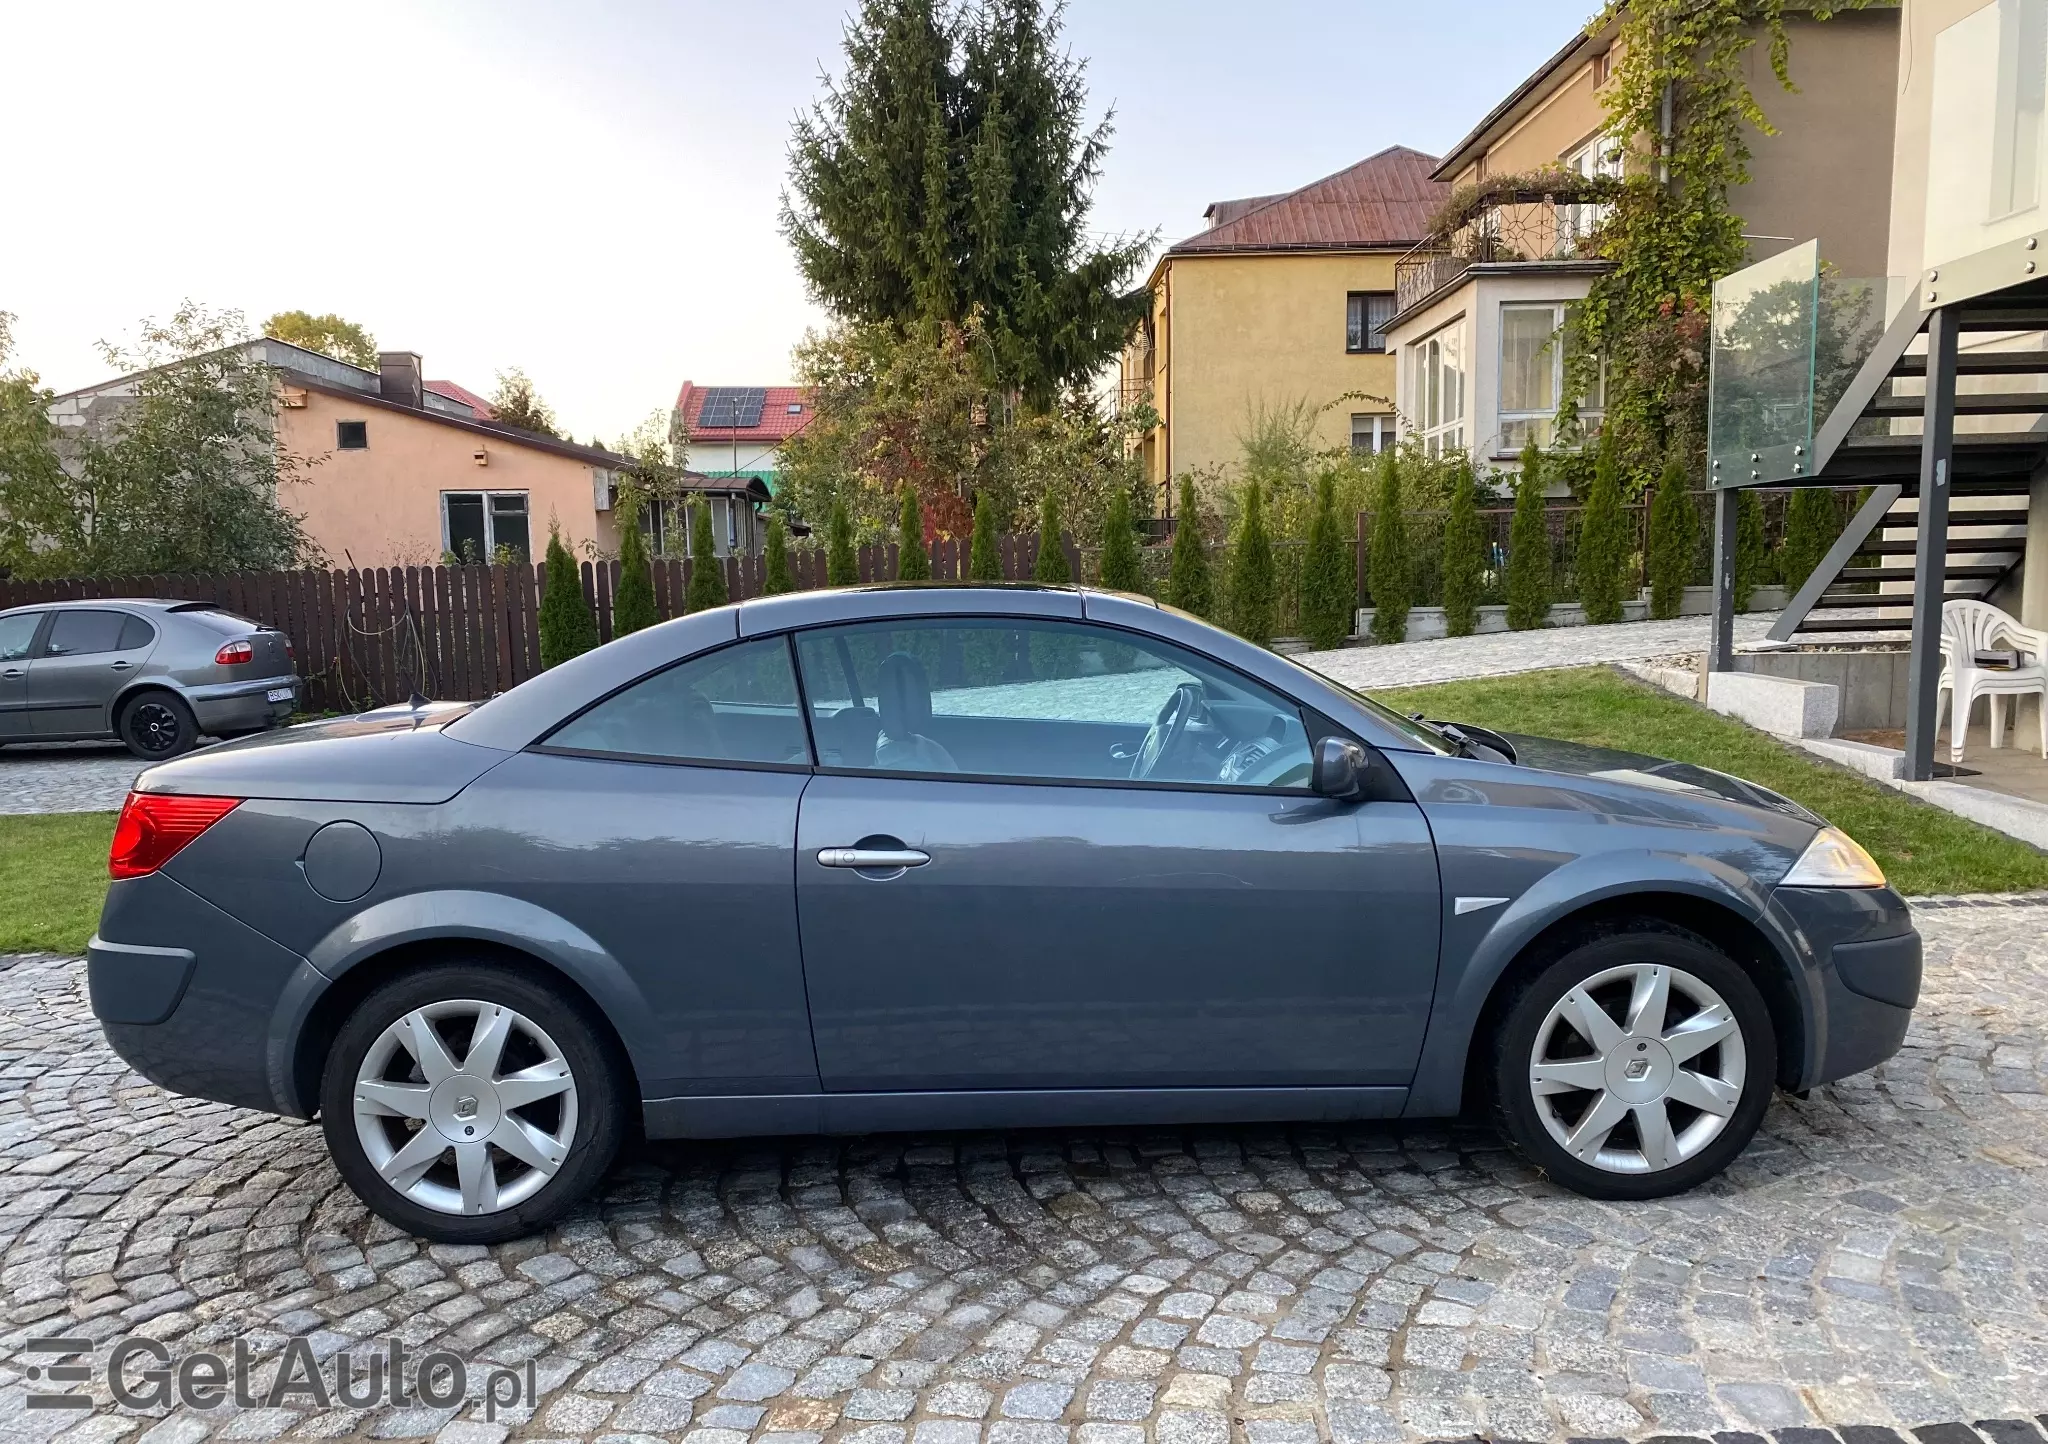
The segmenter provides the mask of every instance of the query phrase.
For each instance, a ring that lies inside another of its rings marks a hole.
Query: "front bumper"
[[[1793,1089],[1804,1090],[1870,1069],[1896,1054],[1905,1039],[1921,984],[1922,946],[1904,899],[1889,887],[1873,889],[1780,887],[1772,894],[1771,908],[1802,947],[1804,976],[1798,981],[1802,995],[1803,1035],[1795,1067],[1784,1081]]]
[[[185,695],[201,731],[213,735],[261,730],[281,724],[295,710],[301,685],[295,674],[193,687]],[[270,701],[269,693],[288,690],[288,695],[280,701]]]

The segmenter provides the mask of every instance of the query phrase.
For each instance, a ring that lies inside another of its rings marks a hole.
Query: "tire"
[[[191,750],[198,740],[198,728],[190,707],[175,693],[162,690],[146,690],[131,697],[122,705],[116,728],[119,738],[132,754],[147,761],[163,761]]]
[[[590,1195],[615,1157],[624,1131],[623,1067],[603,1026],[586,1004],[525,970],[488,960],[451,960],[411,971],[374,989],[343,1022],[326,1059],[321,1086],[322,1123],[331,1155],[345,1182],[379,1216],[412,1234],[438,1243],[493,1244],[537,1232]],[[481,1029],[502,1016],[497,1067],[467,1073]],[[447,1057],[434,1063],[443,1082],[429,1086],[416,1041],[421,1019],[432,1028]],[[482,1137],[471,1143],[462,1131],[473,1126]]]
[[[1754,1138],[1775,1087],[1777,1040],[1768,1008],[1753,980],[1728,955],[1691,931],[1644,918],[1602,931],[1521,981],[1508,996],[1490,1040],[1489,1071],[1498,1126],[1528,1159],[1557,1181],[1588,1197],[1621,1200],[1647,1199],[1685,1192],[1719,1173]],[[1653,1020],[1659,974],[1664,987],[1664,1016]]]

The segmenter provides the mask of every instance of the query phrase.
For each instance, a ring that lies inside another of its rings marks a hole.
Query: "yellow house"
[[[1374,450],[1393,441],[1395,378],[1384,329],[1394,310],[1394,263],[1422,237],[1449,188],[1429,179],[1437,159],[1406,147],[1392,147],[1334,175],[1288,193],[1215,203],[1206,210],[1207,229],[1167,249],[1146,282],[1152,305],[1122,360],[1121,393],[1126,406],[1149,398],[1161,422],[1139,442],[1148,480],[1162,487],[1180,473],[1235,468],[1246,428],[1259,412],[1305,404],[1316,411],[1316,437],[1321,446]]]

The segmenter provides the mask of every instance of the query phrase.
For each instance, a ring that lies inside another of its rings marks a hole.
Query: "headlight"
[[[1811,887],[1880,887],[1886,885],[1882,870],[1864,849],[1844,832],[1827,826],[1817,833],[1801,856],[1781,881],[1781,885]]]

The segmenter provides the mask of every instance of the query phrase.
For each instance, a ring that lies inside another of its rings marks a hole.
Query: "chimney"
[[[415,409],[422,409],[424,405],[422,362],[418,353],[385,351],[378,355],[379,392],[384,400]]]

